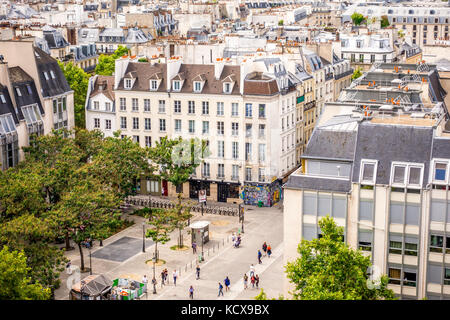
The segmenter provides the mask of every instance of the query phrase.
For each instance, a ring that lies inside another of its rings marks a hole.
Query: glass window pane
[[[427,281],[430,283],[434,283],[441,284],[442,274],[442,266],[432,264],[428,264],[427,271]]]
[[[406,208],[406,224],[413,225],[419,225],[420,213],[420,206],[417,204],[411,204],[407,203]]]
[[[445,201],[435,200],[437,199],[432,199],[431,206],[431,221],[440,222],[444,222],[445,208]]]
[[[373,200],[360,200],[359,215],[359,220],[367,220],[372,221],[373,217]]]
[[[316,194],[312,194],[304,193],[303,200],[303,214],[316,215]]]
[[[434,179],[436,180],[445,181],[446,173],[446,169],[447,165],[442,163],[436,163],[435,170],[435,175]]]
[[[316,227],[315,225],[308,225],[304,224],[303,227],[303,231],[302,238],[306,240],[311,240],[317,238]]]
[[[409,184],[412,184],[419,185],[420,183],[421,168],[417,167],[410,167],[409,174]]]
[[[404,183],[405,169],[405,167],[399,166],[395,166],[394,169],[394,183]]]
[[[319,193],[318,206],[318,215],[321,216],[331,215],[331,196],[327,195],[320,195]]]
[[[375,166],[374,164],[370,164],[366,163],[364,164],[363,173],[363,181],[373,181],[374,174],[374,170]]]
[[[346,198],[344,197],[337,197],[333,196],[332,213],[333,217],[340,218],[345,218],[346,216]]]
[[[391,201],[390,208],[390,222],[392,223],[403,224],[403,213],[404,207],[402,203],[392,203]]]

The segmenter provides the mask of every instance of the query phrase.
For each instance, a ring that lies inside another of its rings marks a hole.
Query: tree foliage
[[[351,18],[353,22],[353,24],[357,26],[362,25],[360,24],[366,20],[366,18],[362,14],[355,12],[351,15]]]
[[[387,288],[388,278],[384,274],[379,280],[378,286],[369,289],[367,283],[368,277],[367,273],[371,264],[370,257],[364,256],[360,250],[354,250],[343,242],[343,227],[337,226],[332,218],[327,215],[318,222],[323,234],[320,239],[302,240],[298,247],[299,258],[292,262],[288,262],[285,267],[288,279],[296,286],[293,295],[293,299],[312,300],[367,300],[394,299],[393,291]]]
[[[71,62],[65,64],[59,61],[58,63],[63,72],[65,77],[67,80],[69,85],[74,92],[74,103],[75,125],[76,127],[85,128],[85,103],[89,80],[89,76],[82,68],[78,67]]]
[[[352,77],[352,81],[353,80],[357,79],[363,75],[362,70],[361,72],[361,68],[356,68],[353,73],[351,79]]]
[[[162,210],[153,210],[148,218],[148,224],[152,227],[146,231],[146,237],[151,238],[154,243],[155,241],[155,257],[158,257],[157,253],[157,249],[158,243],[164,244],[170,241],[170,232],[172,232],[174,228],[174,224],[173,219],[175,216],[174,212],[169,210],[168,211]]]
[[[98,64],[96,65],[95,72],[96,74],[101,75],[111,76],[113,73],[115,69],[115,61],[116,59],[128,54],[129,53],[129,49],[127,47],[119,45],[118,47],[112,55],[108,55],[102,54],[100,55]]]
[[[23,251],[10,251],[8,246],[3,246],[3,248],[0,252],[0,300],[46,300],[50,298],[50,289],[42,287],[39,283],[32,283],[30,276],[29,278],[30,267],[27,266],[27,257]]]
[[[389,26],[390,24],[387,16],[386,15],[382,15],[384,16],[381,16],[381,28],[385,28]]]

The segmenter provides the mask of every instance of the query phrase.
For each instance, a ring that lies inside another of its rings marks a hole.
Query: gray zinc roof
[[[351,184],[350,180],[349,180],[318,178],[306,176],[296,175],[291,175],[288,180],[284,186],[284,188],[295,189],[317,190],[320,191],[345,192],[349,192],[351,188]]]
[[[368,122],[362,122],[358,129],[357,139],[352,180],[354,182],[359,182],[359,175],[361,159],[371,159],[378,160],[376,183],[387,185],[390,183],[390,177],[391,165],[393,161],[410,162],[421,163],[425,164],[423,182],[423,188],[428,180],[429,165],[431,153],[431,148],[433,136],[433,127],[418,127],[408,126],[376,124]]]
[[[301,157],[308,158],[312,158],[335,159],[352,161],[354,157],[354,153],[356,140],[356,132],[348,131],[336,131],[332,130],[316,129],[310,139],[305,152]]]

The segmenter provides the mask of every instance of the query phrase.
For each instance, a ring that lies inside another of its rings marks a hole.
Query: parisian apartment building
[[[25,157],[21,147],[29,146],[34,137],[50,133],[54,130],[63,128],[70,129],[74,128],[74,109],[73,92],[69,86],[56,60],[39,48],[35,46],[32,40],[11,40],[7,41],[0,41],[0,164],[2,171],[15,166]]]
[[[321,236],[318,220],[327,215],[333,217],[337,224],[344,228],[344,241],[351,247],[361,249],[371,260],[375,270],[389,277],[389,286],[400,299],[450,299],[450,231],[450,202],[449,198],[450,146],[449,116],[445,101],[447,94],[441,85],[439,75],[434,65],[421,64],[396,64],[382,63],[351,84],[336,102],[327,103],[301,159],[301,167],[291,175],[284,187],[284,263],[295,259],[298,245],[302,239],[310,240]],[[291,289],[291,284],[285,279],[284,289],[286,293]]]
[[[127,56],[116,60],[115,73],[112,77],[99,76],[91,77],[86,105],[86,123],[89,130],[99,129],[110,137],[116,129],[121,131],[121,135],[130,137],[144,147],[151,147],[163,137],[175,138],[180,137],[206,139],[211,154],[196,170],[190,180],[177,190],[165,181],[161,182],[143,179],[138,191],[145,194],[173,195],[179,190],[186,197],[197,198],[198,189],[206,189],[208,199],[221,202],[237,202],[242,195],[245,204],[271,206],[281,200],[281,185],[299,165],[299,157],[305,145],[303,127],[303,110],[306,103],[314,104],[314,79],[297,65],[289,66],[278,57],[257,56],[246,59],[239,65],[231,64],[230,59],[219,58],[212,64],[184,64],[182,58],[177,56],[162,63],[160,59],[152,59],[148,62],[140,62]]]

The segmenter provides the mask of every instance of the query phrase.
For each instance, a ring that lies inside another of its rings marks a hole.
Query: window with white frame
[[[121,129],[127,129],[127,124],[126,117],[120,117]]]
[[[448,182],[448,165],[449,161],[444,159],[433,159],[432,166],[433,170],[432,177],[432,182],[436,184],[447,184]]]
[[[159,100],[159,107],[158,112],[161,113],[165,113],[165,100]]]
[[[138,130],[139,128],[139,118],[137,117],[133,117],[133,128],[134,130]]]
[[[160,130],[161,132],[165,132],[166,130],[166,120],[164,119],[159,119],[160,121]]]
[[[217,123],[217,134],[220,135],[224,135],[224,122],[220,121],[218,122]]]
[[[238,159],[239,155],[238,146],[238,142],[234,142],[233,140],[232,145],[232,158],[234,159]]]
[[[49,76],[48,76],[47,72],[44,71],[43,74],[44,72],[44,76],[46,80],[49,80]]]
[[[374,185],[376,181],[377,164],[377,160],[370,160],[363,159],[361,160],[360,175],[360,183],[363,184],[367,184]]]
[[[237,136],[238,134],[238,123],[236,122],[232,122],[232,134],[233,136]]]
[[[131,89],[132,85],[132,80],[130,79],[125,79],[125,83],[124,88],[127,89]]]
[[[5,98],[3,94],[0,94],[0,99],[2,103],[6,103],[6,102]]]
[[[136,98],[132,98],[132,111],[136,112],[137,111],[139,110],[138,103],[138,99]]]
[[[158,89],[158,81],[156,80],[151,80],[150,83],[150,89],[154,91]]]
[[[151,111],[150,106],[150,99],[144,99],[144,112],[149,112]]]
[[[98,118],[94,118],[94,128],[100,128],[100,119]]]
[[[227,82],[223,84],[223,92],[226,93],[231,93],[231,86],[232,84],[228,82]]]
[[[105,111],[111,111],[111,103],[109,102],[105,102]]]
[[[218,164],[218,178],[223,178],[224,176],[224,164]]]
[[[105,129],[110,130],[111,128],[111,123],[112,123],[110,119],[105,119]]]
[[[181,113],[181,101],[179,100],[175,100],[174,103],[174,113]]]
[[[126,111],[126,98],[120,98],[120,111]]]
[[[94,101],[93,104],[94,108],[92,109],[96,110],[99,110],[99,101]]]
[[[424,165],[419,163],[409,163],[393,162],[391,170],[391,185],[394,187],[420,188],[422,183]]]
[[[238,116],[238,103],[232,103],[231,116]]]
[[[180,91],[181,89],[181,82],[179,80],[175,80],[174,82],[173,80],[173,90],[176,91]]]
[[[258,156],[259,162],[263,162],[265,161],[266,149],[266,145],[264,144],[259,144],[258,149]]]
[[[193,120],[189,120],[189,133],[195,133],[195,121]]]
[[[250,103],[246,103],[245,108],[245,117],[250,117],[251,119],[252,115],[252,104]]]
[[[188,101],[188,113],[191,114],[195,114],[195,101]]]
[[[209,115],[209,102],[207,101],[203,101],[202,104],[202,115]]]
[[[239,166],[237,165],[232,165],[232,180],[238,180],[239,178]]]
[[[151,130],[151,118],[145,118],[144,121],[145,126],[145,130]]]
[[[223,116],[224,114],[224,103],[222,102],[217,102],[217,115],[219,116]]]
[[[209,121],[202,121],[202,134],[209,134]]]
[[[147,147],[151,147],[151,136],[145,136],[145,146]]]
[[[202,83],[199,81],[194,81],[194,92],[201,92]]]
[[[224,141],[220,141],[219,139],[218,144],[218,158],[223,158],[224,156]]]
[[[16,87],[15,90],[16,88],[16,92],[19,97],[22,96],[20,89],[21,88]]]
[[[175,119],[175,132],[179,132],[177,133],[181,132],[181,120],[179,119]]]
[[[57,78],[56,77],[54,73],[53,70],[50,70],[51,78],[53,79]]]
[[[261,182],[265,182],[265,168],[259,168],[258,171],[258,181]]]

